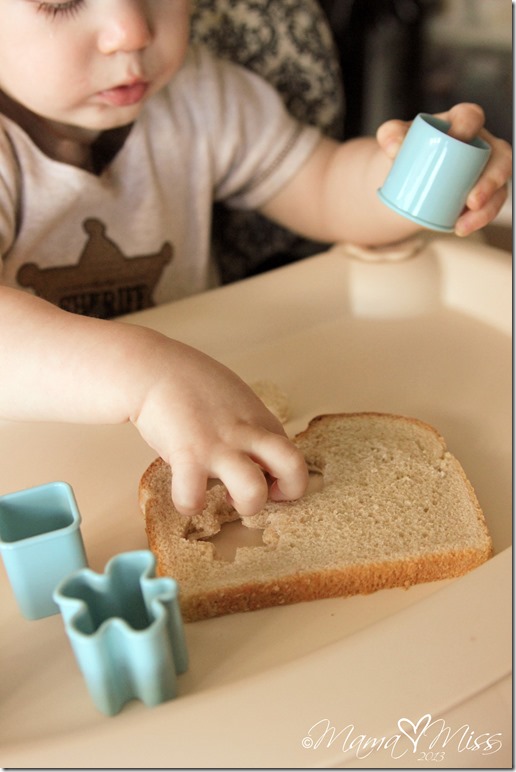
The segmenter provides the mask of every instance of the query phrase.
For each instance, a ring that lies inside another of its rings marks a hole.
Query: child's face
[[[181,66],[187,49],[189,29],[189,0],[56,0],[49,2],[34,0],[0,0],[0,89],[11,98],[33,112],[51,121],[97,131],[127,124],[136,118],[145,99],[160,89]]]

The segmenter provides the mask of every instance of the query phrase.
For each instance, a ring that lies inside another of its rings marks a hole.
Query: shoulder
[[[275,88],[263,78],[242,65],[217,56],[202,44],[191,45],[182,68],[170,82],[166,88],[166,92],[170,98],[176,99],[182,96],[193,106],[197,103],[214,105],[233,100],[237,93],[241,98],[240,107],[258,98],[268,100],[281,100]]]
[[[221,134],[232,129],[238,131],[242,124],[262,124],[266,115],[268,120],[285,113],[284,104],[275,89],[261,77],[242,66],[217,57],[202,45],[192,45],[181,69],[164,88],[151,100],[147,108],[152,115],[150,126],[163,125],[170,121],[176,126],[219,141]]]
[[[202,43],[191,44],[183,65],[181,69],[171,83],[191,82],[192,80],[203,81],[205,77],[212,78],[225,77],[236,69],[240,69],[240,65],[222,57],[211,51]]]

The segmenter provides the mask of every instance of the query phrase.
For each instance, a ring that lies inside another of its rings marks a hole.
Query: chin
[[[94,130],[100,132],[123,127],[134,122],[138,118],[139,112],[121,116],[115,119],[107,121],[99,122],[94,126],[90,127]]]
[[[111,108],[107,109],[90,108],[77,112],[73,115],[64,116],[58,119],[59,123],[73,127],[78,130],[97,133],[125,126],[135,121],[141,113],[143,103],[116,109]]]
[[[141,105],[137,110],[135,107],[122,109],[110,114],[100,115],[88,121],[84,121],[81,125],[85,128],[96,131],[104,131],[119,128],[135,121],[141,113]]]

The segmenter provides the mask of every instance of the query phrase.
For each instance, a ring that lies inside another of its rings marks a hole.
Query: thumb
[[[394,119],[385,122],[379,127],[376,133],[376,140],[386,155],[392,160],[395,158],[411,125],[411,122]]]
[[[479,105],[471,103],[461,103],[453,107],[446,113],[438,114],[436,117],[442,118],[450,123],[449,135],[461,141],[469,141],[476,137],[484,125],[485,121],[485,115],[483,110]]]

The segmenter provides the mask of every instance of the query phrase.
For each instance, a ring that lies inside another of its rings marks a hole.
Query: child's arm
[[[0,380],[0,416],[14,420],[114,423],[132,422],[147,442],[173,469],[173,497],[176,507],[186,515],[203,509],[207,478],[219,478],[225,485],[236,509],[243,515],[253,514],[261,508],[269,495],[274,499],[296,499],[304,493],[308,478],[303,456],[287,438],[282,426],[248,387],[231,371],[202,353],[151,330],[139,326],[76,316],[21,291],[0,287],[0,359],[4,376]],[[264,471],[275,481],[269,490]]]
[[[323,139],[316,150],[293,179],[261,209],[262,213],[288,227],[316,240],[330,242],[345,241],[372,246],[389,243],[406,237],[419,230],[419,226],[394,213],[380,202],[376,193],[384,181],[410,124],[399,121],[388,121],[379,128],[376,138],[359,138],[340,144],[328,139]],[[494,218],[502,206],[507,194],[507,181],[512,172],[512,152],[508,143],[493,136],[483,128],[484,114],[478,105],[462,104],[439,116],[451,122],[451,133],[464,140],[479,135],[493,146],[491,157],[481,177],[468,197],[467,209],[456,223],[456,234],[464,236],[484,226]]]

